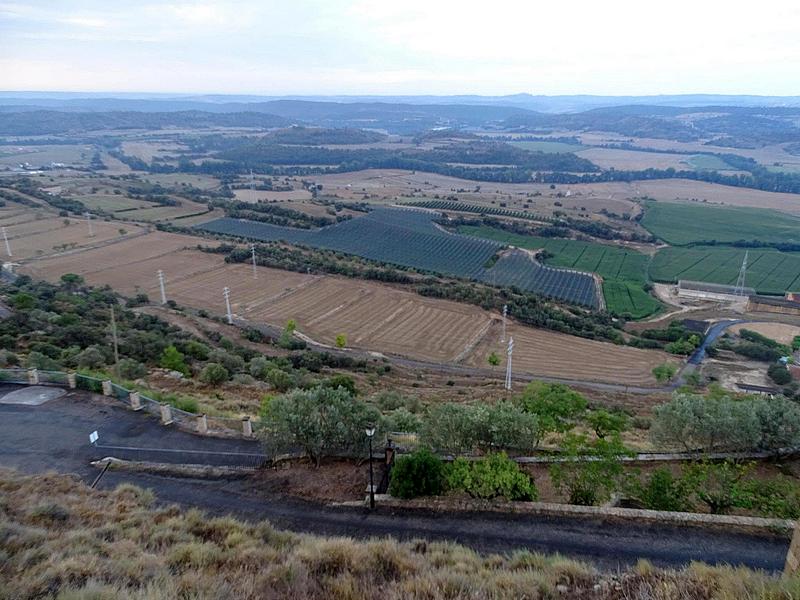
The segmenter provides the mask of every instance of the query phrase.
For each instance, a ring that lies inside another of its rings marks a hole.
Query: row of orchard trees
[[[561,458],[549,466],[548,475],[555,489],[570,503],[591,505],[603,502],[617,492],[646,508],[665,510],[695,510],[701,507],[712,512],[726,512],[737,507],[753,509],[756,513],[793,518],[800,516],[800,490],[791,480],[779,478],[766,482],[752,478],[753,465],[729,461],[715,462],[701,459],[705,452],[775,451],[800,445],[800,408],[787,399],[733,398],[715,389],[706,396],[689,392],[678,392],[671,401],[656,408],[651,421],[633,420],[625,413],[591,408],[584,396],[564,385],[534,382],[517,396],[491,404],[437,403],[426,406],[419,401],[390,393],[362,401],[351,389],[326,387],[294,391],[266,400],[262,413],[262,437],[269,451],[302,450],[318,465],[328,456],[339,454],[359,455],[365,453],[365,427],[376,424],[379,434],[399,430],[416,432],[421,449],[399,459],[392,477],[391,492],[404,498],[458,491],[480,498],[503,497],[510,500],[534,500],[539,495],[533,478],[504,453],[550,452]],[[651,440],[658,449],[699,452],[700,459],[679,469],[660,468],[645,475],[625,466],[624,458],[633,455],[621,436],[631,423],[641,430],[649,428]],[[456,455],[455,461],[442,461],[442,455]],[[468,454],[477,460],[457,458]]]

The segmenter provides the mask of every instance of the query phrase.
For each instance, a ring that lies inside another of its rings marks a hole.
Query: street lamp
[[[374,509],[375,505],[375,501],[373,477],[372,452],[372,441],[376,430],[374,426],[368,426],[365,431],[369,441],[369,473],[370,495],[370,509]]]

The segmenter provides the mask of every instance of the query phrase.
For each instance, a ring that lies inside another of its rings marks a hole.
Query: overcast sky
[[[31,90],[287,94],[571,94],[582,93],[612,95],[692,93],[733,93],[800,96],[800,0],[768,0],[758,3],[735,0],[674,0],[656,3],[645,0],[491,0],[282,0],[163,2],[151,0],[39,0],[0,2],[0,90]]]

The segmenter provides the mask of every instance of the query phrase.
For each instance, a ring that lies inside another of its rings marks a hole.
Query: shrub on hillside
[[[442,461],[427,449],[422,448],[406,456],[399,457],[392,469],[389,493],[393,496],[406,499],[422,496],[429,496],[441,494],[444,474],[444,467]]]
[[[200,374],[200,380],[204,383],[211,385],[218,385],[228,380],[229,378],[229,372],[222,364],[210,362],[206,364]]]
[[[118,368],[119,376],[124,379],[131,380],[139,379],[147,375],[147,369],[145,365],[133,359],[127,358],[122,358],[118,364]]]
[[[486,499],[501,498],[511,501],[529,501],[538,499],[538,491],[530,476],[519,468],[518,464],[507,457],[506,453],[491,453],[484,458],[474,461],[469,461],[463,458],[458,458],[445,468],[445,479],[448,490],[463,491],[475,498]]]
[[[685,481],[681,478],[674,477],[670,470],[664,467],[654,470],[644,482],[638,479],[632,482],[627,492],[632,497],[639,501],[645,509],[664,511],[686,511],[691,510],[690,494]]]
[[[792,377],[786,366],[777,363],[769,366],[767,373],[774,383],[781,385],[787,385],[792,381]]]

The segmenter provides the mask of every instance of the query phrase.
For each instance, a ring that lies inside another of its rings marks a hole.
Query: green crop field
[[[564,267],[598,274],[604,279],[603,291],[608,311],[619,314],[629,313],[636,318],[641,318],[656,312],[660,307],[660,303],[642,288],[646,281],[647,256],[636,251],[621,247],[574,240],[521,235],[488,226],[460,226],[459,233],[495,240],[502,243],[533,250],[543,249],[554,256],[543,261],[548,265],[556,267]]]
[[[689,157],[684,161],[687,165],[697,170],[731,170],[734,168],[722,159],[716,156],[707,154],[697,154]]]
[[[570,153],[579,151],[585,149],[585,146],[554,141],[519,141],[517,142],[509,142],[513,145],[525,150],[542,152],[547,153]]]
[[[650,265],[649,273],[652,280],[664,282],[675,282],[681,279],[733,285],[736,281],[746,249],[699,246],[691,248],[666,248],[658,252]],[[791,253],[768,249],[749,249],[746,286],[755,288],[758,293],[771,294],[782,294],[786,291],[796,291],[800,286],[800,253]]]
[[[742,207],[726,207],[696,203],[690,204],[659,202],[647,202],[641,224],[655,236],[673,245],[685,245],[693,243],[713,241],[724,243],[728,243],[740,240],[757,240],[769,243],[800,243],[800,218],[795,217],[772,210]]]

